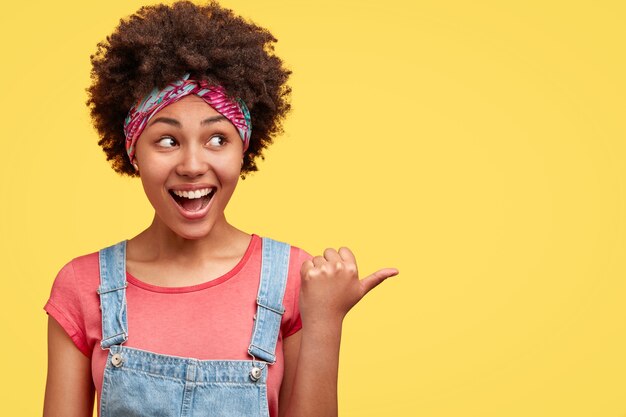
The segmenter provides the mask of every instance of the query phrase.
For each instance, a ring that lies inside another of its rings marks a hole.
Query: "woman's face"
[[[239,179],[242,164],[243,144],[235,126],[198,96],[190,95],[158,111],[150,120],[137,141],[135,156],[144,190],[156,213],[156,219],[178,235],[187,239],[197,239],[209,234],[215,225],[225,221],[224,210],[232,195]]]

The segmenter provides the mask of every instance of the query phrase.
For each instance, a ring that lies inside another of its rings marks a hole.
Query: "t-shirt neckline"
[[[182,293],[199,291],[208,288],[215,286],[227,281],[238,273],[245,265],[254,251],[260,238],[257,234],[252,234],[247,248],[243,256],[233,268],[221,276],[206,282],[189,286],[167,287],[150,284],[140,280],[132,275],[128,272],[126,272],[126,276],[127,282],[140,288],[154,292],[163,293]]]

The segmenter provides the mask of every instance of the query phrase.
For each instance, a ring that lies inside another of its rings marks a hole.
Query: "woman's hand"
[[[301,289],[299,305],[303,321],[332,320],[342,320],[351,308],[355,305],[372,289],[386,279],[399,273],[396,268],[388,268],[382,269],[360,280],[355,258],[352,252],[347,247],[342,247],[337,251],[330,248],[325,250],[323,256],[317,256],[303,263],[301,269]]]
[[[323,256],[318,256],[304,262],[301,268],[301,286],[299,304],[303,325],[302,332],[285,339],[285,357],[290,363],[285,366],[288,386],[280,393],[286,397],[281,400],[281,404],[287,404],[281,412],[281,416],[290,417],[328,416],[333,417],[338,415],[337,388],[338,368],[342,322],[349,310],[371,290],[387,278],[398,274],[398,270],[394,268],[382,269],[360,280],[354,256],[348,248],[343,247],[338,250],[326,249]]]

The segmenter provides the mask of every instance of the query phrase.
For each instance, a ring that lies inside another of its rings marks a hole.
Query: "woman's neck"
[[[197,239],[187,239],[178,235],[169,228],[155,215],[152,224],[145,230],[129,241],[127,257],[140,262],[154,262],[159,263],[164,262],[185,263],[190,266],[201,264],[212,258],[226,258],[237,254],[247,247],[250,239],[250,235],[236,228],[228,223],[224,216],[215,223],[207,235]]]

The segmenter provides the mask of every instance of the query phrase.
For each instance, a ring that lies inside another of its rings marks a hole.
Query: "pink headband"
[[[251,123],[249,110],[243,101],[238,98],[233,100],[227,96],[222,86],[209,86],[206,81],[189,80],[190,73],[186,73],[181,79],[169,84],[163,89],[159,90],[155,87],[147,96],[131,108],[124,122],[124,133],[126,138],[125,147],[131,163],[134,163],[135,147],[136,142],[146,126],[148,121],[160,110],[168,105],[173,103],[190,94],[195,94],[204,99],[206,103],[228,119],[237,129],[243,142],[243,151],[247,150],[249,144],[251,132]]]

